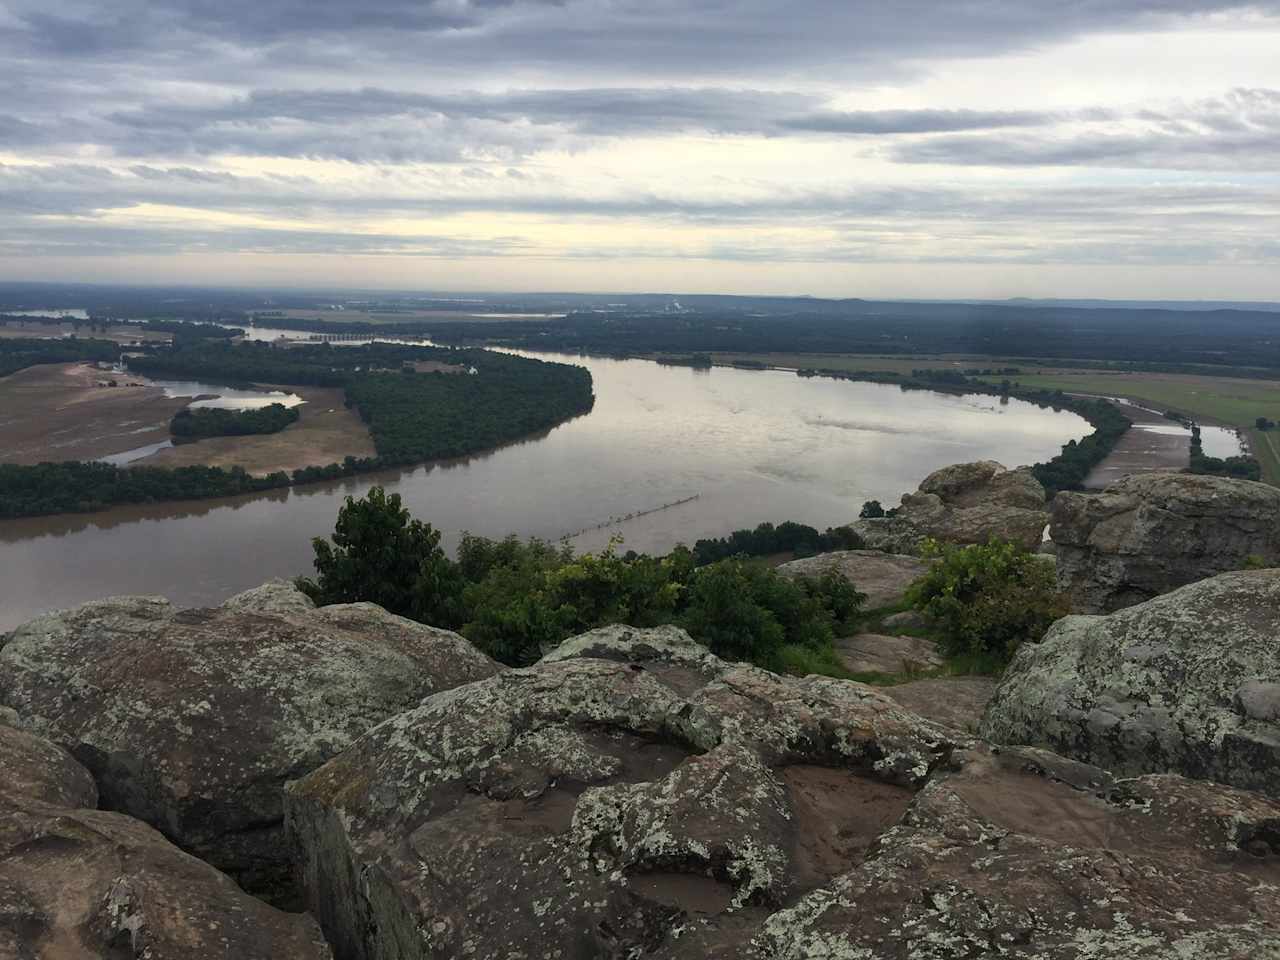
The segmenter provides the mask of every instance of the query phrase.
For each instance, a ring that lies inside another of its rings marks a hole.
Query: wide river
[[[469,458],[252,497],[123,508],[97,514],[0,521],[0,632],[45,611],[117,594],[164,595],[182,605],[209,605],[269,578],[310,573],[312,537],[329,533],[344,497],[363,494],[376,483],[400,494],[415,515],[442,530],[451,547],[462,530],[490,536],[570,537],[578,549],[597,549],[619,534],[628,548],[653,552],[767,521],[795,520],[821,528],[848,523],[868,498],[892,504],[931,471],[949,463],[992,458],[1012,467],[1048,459],[1066,442],[1091,430],[1081,417],[985,396],[962,397],[856,382],[800,378],[789,372],[667,367],[644,361],[539,355],[589,367],[598,397],[593,412],[521,443]]]

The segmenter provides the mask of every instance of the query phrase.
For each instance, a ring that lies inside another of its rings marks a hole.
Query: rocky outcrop
[[[901,602],[909,585],[928,570],[928,564],[917,557],[887,553],[876,550],[851,550],[826,553],[781,564],[777,569],[779,574],[790,577],[804,576],[817,578],[832,570],[847,579],[867,597],[863,607],[868,610],[882,609]]]
[[[280,912],[244,893],[231,880],[200,861],[179,851],[156,831],[125,815],[90,809],[97,797],[89,773],[58,746],[0,725],[0,951],[0,956],[15,960],[113,958],[163,960],[330,960],[331,954],[312,918]]]
[[[893,674],[916,672],[941,666],[944,661],[933,642],[919,637],[863,633],[837,639],[834,643],[835,653],[847,670],[856,674],[874,673]]]
[[[1059,580],[1071,597],[1073,609],[1083,612],[1108,612],[1146,600],[1180,586],[1224,572],[1241,569],[1251,555],[1261,558],[1267,565],[1280,566],[1280,489],[1249,481],[1176,473],[1155,473],[1125,477],[1098,494],[1059,493],[1052,506],[1051,537],[1057,548]]]
[[[1028,549],[1039,548],[1048,519],[1045,491],[1027,467],[1011,471],[992,460],[944,467],[925,478],[916,493],[904,495],[895,516],[859,520],[852,525],[870,548],[900,554],[917,554],[925,538],[960,544],[986,543],[993,538],[1017,543]]]
[[[976,733],[987,706],[997,686],[996,681],[986,676],[943,676],[882,687],[882,692],[905,709],[932,721],[970,733]]]
[[[1280,569],[1224,574],[1107,616],[1072,616],[1055,623],[1040,644],[1023,646],[1005,675],[981,725],[983,735],[998,742],[1035,744],[1126,774],[1169,771],[1262,791],[1280,799]]]
[[[1208,960],[1243,960],[1280,951],[1280,804],[1260,796],[1165,776],[1116,784],[1101,770],[1030,749],[997,750],[914,716],[868,686],[814,677],[793,679],[719,661],[675,630],[610,629],[568,642],[542,663],[443,693],[373,729],[342,754],[286,790],[287,825],[299,848],[307,898],[339,955],[354,960],[418,957],[704,958],[949,960],[994,955],[1052,960],[1194,956]]]
[[[178,610],[159,598],[115,598],[40,618],[13,631],[0,654],[0,703],[12,707],[25,727],[67,747],[95,776],[104,808],[126,812],[154,826],[186,850],[228,872],[249,889],[287,903],[288,858],[280,831],[283,784],[316,768],[371,727],[438,691],[494,674],[499,668],[458,635],[407,621],[366,603],[318,608],[289,584],[275,583],[241,595],[214,609]]]

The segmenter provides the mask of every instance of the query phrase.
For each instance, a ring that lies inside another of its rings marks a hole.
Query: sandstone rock
[[[976,733],[987,706],[997,687],[997,681],[992,678],[977,676],[955,676],[919,680],[882,688],[882,692],[905,709],[932,721],[970,733]]]
[[[1108,612],[1138,603],[1185,584],[1244,567],[1247,558],[1256,555],[1271,565],[1280,566],[1280,489],[1249,481],[1175,473],[1153,473],[1126,477],[1097,494],[1060,493],[1053,502],[1051,536],[1057,547],[1059,580],[1070,595],[1074,609],[1084,612]]]
[[[1038,549],[1049,518],[1043,488],[1026,467],[1010,471],[992,460],[942,468],[925,478],[916,493],[903,495],[897,516],[859,520],[852,525],[870,548],[902,554],[916,554],[926,538],[961,544],[985,543],[993,538],[1015,542],[1028,549]]]
[[[832,570],[842,575],[868,597],[863,608],[874,610],[894,605],[902,601],[908,586],[928,569],[928,564],[916,557],[886,553],[875,550],[853,550],[826,553],[781,564],[777,569],[778,574],[791,577],[800,576],[819,577]]]
[[[995,957],[1051,960],[1275,960],[1280,956],[1280,899],[1274,895],[1280,866],[1276,803],[1258,795],[1167,775],[1114,783],[1101,771],[1035,750],[976,748],[953,756],[954,772],[934,778],[917,796],[903,820],[877,840],[875,856],[767,920],[747,956],[751,960],[798,960],[850,958],[873,960],[950,960]]]
[[[818,678],[795,679],[717,662],[676,635],[619,628],[565,644],[555,658],[438,695],[373,729],[342,754],[286,790],[287,827],[301,850],[307,897],[340,956],[352,960],[489,957],[690,960],[962,960],[990,956],[1043,960],[1166,959],[1237,960],[1280,957],[1280,803],[1261,796],[1167,775],[1117,783],[1097,768],[1030,749],[994,749],[909,714],[869,686]],[[684,671],[675,686],[657,668]]]
[[[928,619],[922,614],[915,610],[907,610],[886,617],[881,622],[882,629],[895,633],[922,631],[927,629],[930,625]]]
[[[787,680],[754,668],[718,663],[705,652],[696,658],[717,676],[690,689],[694,667],[675,685],[647,666],[585,656],[556,659],[431,697],[419,707],[379,725],[340,756],[287,789],[287,824],[301,851],[308,900],[341,957],[624,957],[642,949],[664,952],[677,945],[691,956],[729,956],[765,914],[859,859],[878,832],[899,817],[915,789],[955,745],[950,734],[910,716],[868,687],[821,678]],[[660,648],[668,638],[631,630],[626,645]],[[607,640],[598,633],[588,642],[568,645],[580,652],[606,652]]]
[[[180,846],[228,872],[248,888],[285,902],[289,864],[280,829],[283,784],[314,769],[376,723],[419,702],[427,694],[493,674],[499,668],[458,635],[412,623],[366,603],[315,609],[289,584],[275,583],[236,597],[216,609],[178,610],[159,598],[115,598],[40,618],[15,630],[0,654],[0,702],[14,709],[25,727],[67,747],[95,775],[104,808],[125,812],[152,824]]]
[[[244,893],[228,878],[171,845],[158,832],[125,815],[76,807],[91,806],[97,797],[89,773],[59,747],[27,734],[0,726],[0,757],[4,778],[0,786],[0,956],[17,960],[89,960],[93,958],[142,958],[153,960],[328,960],[332,956],[312,918],[282,913]]]
[[[1120,773],[1174,772],[1280,795],[1280,569],[1224,574],[1106,616],[1072,616],[1055,623],[1041,643],[1023,646],[1007,671],[981,725],[983,735],[998,742],[1037,744]]]
[[[0,800],[22,797],[54,806],[95,808],[98,801],[97,789],[90,774],[62,748],[42,738],[0,723]]]
[[[877,673],[894,674],[938,667],[943,661],[933,642],[921,638],[906,636],[894,636],[866,633],[835,640],[835,651],[846,669],[854,673]]]

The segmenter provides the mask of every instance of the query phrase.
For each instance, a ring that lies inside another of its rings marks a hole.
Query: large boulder
[[[876,550],[850,550],[830,552],[781,564],[777,569],[778,574],[789,577],[803,576],[816,578],[832,571],[846,578],[861,592],[868,596],[864,606],[868,611],[892,606],[902,601],[910,584],[928,570],[929,564],[918,557],[888,553]]]
[[[1061,492],[1052,504],[1051,537],[1056,546],[1060,582],[1070,595],[1074,609],[1083,612],[1108,612],[1146,600],[1180,586],[1245,566],[1249,557],[1260,557],[1267,565],[1280,566],[1280,489],[1250,481],[1176,473],[1152,473],[1125,477],[1098,494]]]
[[[1280,569],[1223,574],[1107,616],[1072,616],[1055,623],[1041,643],[1023,646],[1006,672],[984,716],[981,733],[1001,743],[1036,744],[1126,775],[1169,771],[1262,791],[1280,799]]]
[[[568,642],[540,663],[441,694],[373,729],[342,754],[286,790],[287,827],[299,848],[307,898],[340,957],[351,959],[509,957],[807,960],[818,957],[953,960],[993,955],[1051,960],[1191,956],[1212,960],[1268,957],[1280,949],[1278,802],[1217,786],[1164,777],[1115,786],[1103,771],[1032,750],[997,751],[911,714],[868,686],[816,677],[793,679],[718,660],[677,631],[610,629]]]
[[[308,916],[280,912],[252,897],[207,864],[181,852],[156,831],[125,815],[91,809],[97,797],[89,773],[57,745],[0,725],[0,956],[11,960],[117,958],[160,960],[328,960],[332,957],[315,922]]]
[[[231,874],[247,888],[278,902],[288,903],[289,860],[281,830],[283,784],[318,767],[371,727],[436,692],[496,673],[499,667],[456,634],[403,620],[367,603],[317,608],[290,584],[277,582],[233,598],[217,609],[178,610],[160,598],[114,598],[43,617],[14,630],[0,653],[0,703],[14,709],[24,727],[67,747],[96,777],[103,807],[128,813],[154,826],[180,846]]]
[[[992,460],[944,467],[925,478],[916,493],[904,495],[894,517],[860,519],[852,525],[870,548],[893,553],[916,554],[927,538],[958,544],[985,543],[994,538],[1014,542],[1030,550],[1039,548],[1048,519],[1045,490],[1026,467],[1011,471]]]

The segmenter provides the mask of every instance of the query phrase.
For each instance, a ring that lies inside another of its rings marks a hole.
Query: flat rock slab
[[[848,670],[855,673],[876,673],[895,674],[940,666],[943,662],[933,642],[922,638],[865,633],[836,640],[834,645],[837,655]]]
[[[804,576],[817,577],[833,570],[845,577],[861,592],[868,595],[864,607],[869,610],[881,609],[901,602],[909,585],[928,570],[929,564],[917,557],[867,550],[833,552],[793,561],[781,565],[776,569],[784,576]]]
[[[948,677],[921,680],[883,688],[885,694],[906,709],[933,721],[971,733],[976,732],[985,710],[998,685],[998,681],[988,677]]]
[[[998,956],[1026,960],[1273,960],[1280,956],[1280,800],[1171,775],[1116,780],[1101,769],[1028,748],[993,748],[946,726],[920,719],[871,686],[816,677],[790,678],[719,661],[675,633],[616,629],[563,644],[552,659],[440,694],[377,727],[319,770],[286,788],[289,830],[297,845],[310,904],[341,960],[552,958],[563,960],[965,960]]]

